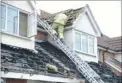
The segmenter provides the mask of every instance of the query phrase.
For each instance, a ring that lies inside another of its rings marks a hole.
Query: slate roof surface
[[[99,46],[113,50],[116,50],[111,46],[113,45],[107,44],[109,43],[105,40],[108,39],[106,36],[101,36],[103,37],[99,37],[97,38],[98,46]]]
[[[40,16],[44,17],[42,18],[48,21],[50,25],[54,20],[54,17],[58,14],[62,12],[65,12],[68,17],[68,20],[65,26],[68,26],[72,24],[81,12],[84,8],[85,7],[81,7],[81,8],[74,9],[70,9],[58,12],[53,14],[49,14],[47,13],[48,14],[43,14]]]
[[[43,10],[40,10],[40,15],[41,15],[40,17],[41,19],[45,19],[53,15],[53,14],[47,12]]]
[[[121,52],[122,50],[122,36],[110,38],[105,35],[101,36],[103,37],[99,37],[97,38],[98,46],[99,46],[110,49],[114,51]]]
[[[107,42],[111,45],[118,51],[122,51],[122,36],[118,36],[120,37],[114,37],[107,40]]]
[[[37,49],[38,53],[33,52],[30,50],[17,47],[7,45],[3,44],[1,44],[1,70],[6,72],[10,71],[17,72],[33,74],[41,74],[51,76],[62,77],[66,77],[66,78],[71,76],[71,73],[72,71],[76,73],[73,74],[77,77],[75,78],[85,79],[82,74],[81,74],[77,71],[76,67],[72,61],[60,50],[55,47],[49,43],[47,42],[41,42],[43,43],[36,42],[36,51]],[[120,80],[121,78],[116,76],[108,67],[103,64],[99,64],[92,62],[87,63],[94,69],[106,83],[121,83]],[[48,63],[55,65],[58,69],[58,72],[54,72],[50,70],[45,70],[45,66],[47,62]],[[67,70],[65,69],[60,65],[56,62],[55,61],[54,58],[49,57],[51,56],[55,57],[55,59],[60,60],[64,65],[70,69],[71,70]],[[89,83],[87,80],[86,83]],[[47,54],[48,52],[49,54],[49,55]]]
[[[75,72],[77,77],[81,78],[81,74],[80,76],[75,66],[71,61],[62,51],[55,48],[54,46],[50,45],[50,43],[46,42],[44,42],[40,43],[36,42],[36,49],[38,52],[39,53],[35,53],[30,50],[17,47],[13,46],[10,46],[5,44],[1,44],[1,65],[2,63],[1,67],[3,71],[7,71],[20,72],[30,73],[41,74],[52,76],[63,77],[70,77],[70,75],[72,71]],[[46,63],[49,63],[56,66],[58,68],[58,72],[54,72],[50,70],[46,70],[45,67]],[[54,60],[55,59],[50,57],[51,56],[56,57],[54,58],[58,60],[60,61],[70,69],[71,70],[67,70],[65,69]],[[50,56],[46,53],[47,51],[50,55]],[[43,50],[44,49],[46,50]]]

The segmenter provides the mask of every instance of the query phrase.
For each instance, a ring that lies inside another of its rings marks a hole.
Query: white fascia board
[[[99,49],[106,51],[105,48],[98,46],[98,50]],[[112,53],[118,53],[112,50],[108,50],[107,51]]]
[[[55,77],[51,76],[39,75],[34,74],[31,76],[30,74],[20,73],[10,72],[4,73],[2,70],[1,75],[1,77],[6,78],[10,78],[21,79],[32,80],[45,81],[56,82],[60,82],[73,83],[78,83],[82,80],[74,79],[67,78]]]
[[[92,23],[96,32],[97,32],[97,36],[100,37],[101,37],[101,31],[94,17],[88,4],[87,4],[85,8],[86,8],[86,11],[90,19],[90,20]]]
[[[92,24],[96,34],[98,37],[101,37],[101,32],[98,25],[95,20],[91,12],[90,8],[86,5],[86,7],[84,7],[84,8],[76,19],[73,23],[72,27],[75,27],[78,21],[81,21],[79,20],[82,16],[83,18],[83,14],[84,16],[86,12],[87,12],[89,19],[89,20]]]
[[[85,7],[83,10],[82,8],[82,10],[78,16],[74,21],[72,25],[73,28],[77,28],[75,27],[77,23],[84,14],[86,11]]]

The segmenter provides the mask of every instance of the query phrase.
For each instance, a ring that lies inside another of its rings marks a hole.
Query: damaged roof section
[[[50,14],[48,13],[44,14],[43,14],[40,16],[44,18],[40,18],[43,20],[44,19],[48,21],[50,25],[54,20],[54,17],[60,13],[63,12],[65,12],[69,19],[68,20],[65,26],[68,26],[73,24],[73,23],[81,12],[84,8],[85,7],[81,7],[81,8],[74,9],[70,9],[58,12],[59,13]],[[43,10],[42,13],[44,12]]]
[[[25,49],[12,46],[7,45],[5,44],[1,44],[1,62],[2,66],[1,64],[2,71],[9,72],[9,71],[14,72],[25,73],[34,74],[38,74],[51,76],[62,77],[71,78],[69,77],[74,77],[83,78],[79,74],[75,66],[72,62],[62,51],[57,49],[49,43],[47,42],[41,42],[43,43],[36,42],[36,49],[38,52],[39,53],[35,53],[30,50]],[[47,66],[48,64],[48,68]]]
[[[36,74],[51,76],[61,77],[68,78],[76,78],[85,79],[81,73],[77,71],[76,67],[72,61],[60,50],[55,47],[48,42],[36,42],[36,49],[38,52],[39,53],[35,53],[30,50],[25,49],[16,47],[3,44],[1,44],[1,70],[5,72],[5,73],[10,72],[26,73],[31,75]],[[87,63],[90,65],[92,69],[96,71],[97,75],[98,73],[102,79],[107,83],[121,83],[121,77],[116,76],[106,65],[102,64],[100,64],[92,62]],[[49,64],[54,66],[55,67],[51,67],[48,71],[45,66]],[[56,71],[54,71],[56,66]],[[89,83],[87,80],[86,83]]]

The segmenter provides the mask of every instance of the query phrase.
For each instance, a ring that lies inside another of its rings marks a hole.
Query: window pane
[[[1,18],[1,28],[0,29],[5,29],[5,19],[3,18]]]
[[[28,16],[28,15],[24,13],[20,12],[19,15],[19,33],[22,37],[23,36],[27,37],[27,24],[28,20],[27,22]]]
[[[82,51],[86,53],[88,52],[88,45],[87,36],[82,34]]]
[[[76,33],[75,36],[75,47],[77,50],[81,50],[81,35],[78,33]]]
[[[93,54],[94,52],[94,47],[93,46],[89,46],[89,53]]]
[[[89,45],[93,46],[94,44],[94,39],[90,37],[89,40]]]
[[[81,35],[78,33],[76,33],[76,40],[77,42],[81,42]]]
[[[18,11],[10,7],[8,7],[8,20],[11,21],[18,23]]]
[[[90,37],[89,40],[89,53],[92,53],[93,55],[94,51],[94,39]]]
[[[14,22],[8,21],[7,24],[8,22],[7,26],[7,30],[9,33],[16,34],[17,32],[17,30],[18,24]]]
[[[6,6],[2,5],[1,6],[1,16],[4,18],[6,18]]]
[[[76,46],[75,46],[77,50],[81,50],[81,43],[77,42],[76,41]]]

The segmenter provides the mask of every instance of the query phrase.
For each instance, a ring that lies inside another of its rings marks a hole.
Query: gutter
[[[85,80],[81,80],[79,79],[80,80],[76,79],[65,78],[59,77],[55,77],[51,76],[41,75],[33,74],[33,75],[22,73],[9,72],[5,73],[6,72],[1,71],[1,77],[6,78],[11,78],[20,79],[33,80],[44,81],[57,82],[71,83],[79,83],[84,81]]]
[[[107,50],[108,52],[115,53],[119,53],[117,52],[112,49],[105,47],[98,45],[98,49],[100,49],[106,51]]]

